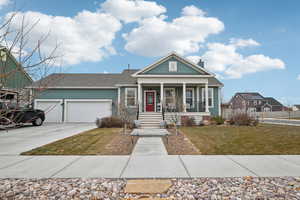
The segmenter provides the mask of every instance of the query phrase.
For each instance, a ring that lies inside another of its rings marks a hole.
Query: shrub
[[[100,120],[101,122],[99,123],[98,121],[99,121],[97,118],[96,122],[97,126],[98,127],[101,128],[121,128],[123,127],[123,123],[122,120],[116,117],[105,117]],[[100,127],[98,126],[98,122],[99,124],[100,126]]]
[[[258,120],[257,120],[254,118],[250,116],[246,113],[240,113],[235,115],[230,118],[229,122],[231,125],[246,126],[254,126],[258,125]]]
[[[195,125],[195,121],[194,117],[182,116],[181,121],[181,125],[184,126],[194,126]]]
[[[224,124],[225,120],[225,119],[220,116],[215,116],[217,117],[213,117],[212,120],[213,121],[218,125]]]

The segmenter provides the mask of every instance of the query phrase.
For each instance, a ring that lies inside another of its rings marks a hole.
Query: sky
[[[300,56],[300,1],[296,0],[263,0],[253,0],[249,1],[231,0],[116,0],[16,0],[14,4],[11,0],[0,0],[0,16],[2,20],[9,16],[14,7],[18,7],[18,12],[12,26],[16,28],[20,25],[21,18],[24,14],[29,25],[39,20],[38,25],[32,30],[32,40],[37,39],[50,31],[50,36],[43,48],[44,53],[50,52],[56,43],[60,44],[59,54],[63,56],[59,62],[62,66],[63,72],[70,73],[117,73],[127,68],[128,64],[133,68],[137,69],[145,67],[173,50],[194,62],[203,60],[207,69],[215,74],[224,83],[223,94],[224,101],[228,101],[236,92],[259,92],[265,97],[271,96],[276,98],[286,105],[295,104],[300,104],[300,68],[298,60]]]

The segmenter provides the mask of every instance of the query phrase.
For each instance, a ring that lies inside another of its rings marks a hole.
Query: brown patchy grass
[[[295,155],[300,154],[300,127],[292,126],[262,124],[255,127],[241,126],[215,126],[193,127],[182,127],[180,130],[185,133],[190,140],[199,150],[202,154],[211,155]]]
[[[122,133],[121,129],[117,128],[96,128],[61,140],[48,144],[26,152],[23,152],[22,155],[127,155],[131,154],[133,146],[131,142],[130,136]],[[110,147],[114,146],[114,148]]]
[[[196,148],[191,141],[180,131],[179,130],[177,135],[174,129],[170,129],[168,130],[170,134],[168,137],[169,138],[163,137],[163,141],[167,151],[169,155],[198,155],[202,153]]]

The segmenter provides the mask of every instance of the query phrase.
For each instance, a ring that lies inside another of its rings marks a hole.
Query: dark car
[[[18,125],[27,123],[31,123],[35,126],[41,126],[43,123],[45,119],[45,115],[44,111],[37,109],[20,107],[15,104],[0,102],[0,125],[7,125],[14,124]]]

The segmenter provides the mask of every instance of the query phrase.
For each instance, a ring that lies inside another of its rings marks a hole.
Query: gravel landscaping
[[[279,199],[286,199],[293,200],[300,199],[300,178],[293,177],[273,178],[264,178],[243,177],[239,178],[210,178],[188,179],[172,179],[173,186],[164,194],[156,194],[151,196],[156,197],[166,197],[170,199],[174,199],[181,200],[185,199],[189,200],[196,199]],[[141,197],[146,197],[152,195],[143,194],[139,195],[133,194],[124,194],[124,188],[126,184],[126,180],[96,179],[0,179],[0,199],[29,199],[85,199],[99,200],[104,199],[110,200],[121,199],[137,199]]]

